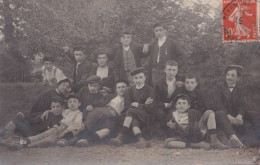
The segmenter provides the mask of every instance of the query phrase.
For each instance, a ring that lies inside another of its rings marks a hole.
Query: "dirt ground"
[[[236,149],[231,149],[222,151],[216,150],[211,150],[207,151],[202,149],[186,149],[182,150],[164,149],[162,142],[156,141],[152,141],[152,148],[140,149],[136,148],[133,144],[120,147],[116,147],[104,144],[101,144],[85,148],[67,147],[62,148],[58,147],[44,148],[32,148],[30,149],[26,148],[19,151],[9,151],[3,148],[0,148],[0,165],[84,165],[88,164],[93,165],[132,165],[136,164],[163,165],[204,165],[208,164],[213,165],[248,165],[255,164],[252,159],[258,151],[256,148],[252,148],[244,150]]]

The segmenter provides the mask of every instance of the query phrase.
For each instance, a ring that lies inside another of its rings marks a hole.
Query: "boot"
[[[207,150],[211,149],[210,148],[210,145],[207,143],[203,141],[202,142],[194,143],[190,143],[190,148],[198,149],[202,149],[200,148]]]
[[[143,137],[141,137],[137,140],[139,141],[136,143],[137,148],[143,148],[150,147],[150,143],[146,141]]]
[[[211,136],[210,134],[210,148],[213,149],[218,149],[222,150],[230,148],[228,146],[221,143],[218,139],[216,134],[212,134]]]
[[[121,133],[120,132],[116,138],[112,138],[110,141],[111,144],[116,146],[120,146],[123,145],[124,141],[124,139],[125,135]]]
[[[81,139],[77,141],[75,145],[77,147],[88,147],[89,145],[89,143],[87,139]]]
[[[186,143],[185,143],[181,141],[167,141],[164,147],[170,149],[185,149],[186,147]]]
[[[230,139],[230,143],[233,148],[245,148],[244,144],[242,143],[236,135],[231,135]]]

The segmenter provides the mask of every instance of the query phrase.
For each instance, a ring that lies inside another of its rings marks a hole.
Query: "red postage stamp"
[[[259,0],[222,0],[223,6],[223,13],[222,17],[223,21],[223,42],[232,42],[237,41],[241,42],[254,41],[260,41],[259,29]]]

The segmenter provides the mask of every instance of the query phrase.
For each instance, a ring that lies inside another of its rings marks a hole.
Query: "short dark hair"
[[[120,37],[122,37],[124,35],[131,35],[132,37],[132,33],[131,30],[127,29],[126,30],[122,30],[120,33]]]
[[[43,64],[45,61],[49,61],[54,62],[54,61],[53,57],[47,56],[46,55],[43,59]]]
[[[58,96],[54,96],[53,98],[52,96],[51,103],[60,103],[63,107],[64,103],[64,99],[63,101],[62,97]]]
[[[164,25],[163,25],[160,23],[156,23],[153,25],[153,29],[157,28],[155,27],[159,27],[159,26],[164,28],[165,29]]]
[[[166,61],[165,64],[165,69],[167,65],[172,66],[177,66],[178,68],[178,62],[174,60],[168,60],[170,61]]]
[[[177,95],[178,96],[174,99],[174,103],[176,106],[176,104],[179,99],[186,100],[187,100],[187,101],[189,105],[191,101],[190,100],[189,96],[185,94],[181,94]]]
[[[120,79],[115,82],[115,86],[119,83],[124,83],[128,86],[129,86],[129,82],[126,80]]]
[[[73,48],[73,52],[76,51],[82,51],[85,55],[85,48],[82,46],[76,46]]]
[[[194,79],[198,82],[199,77],[198,76],[196,73],[189,73],[185,74],[185,79]]]
[[[68,100],[72,98],[77,99],[80,103],[81,101],[81,99],[79,94],[75,93],[76,94],[72,94],[68,96]]]

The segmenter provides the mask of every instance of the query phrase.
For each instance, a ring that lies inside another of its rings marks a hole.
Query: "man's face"
[[[190,105],[187,100],[181,99],[181,98],[177,100],[176,105],[176,109],[179,113],[183,113],[187,112],[187,111],[190,107]]]
[[[120,41],[121,42],[123,46],[129,46],[131,44],[132,40],[132,39],[130,34],[123,34],[125,35],[121,36]]]
[[[133,79],[134,83],[138,86],[141,86],[145,83],[146,77],[144,73],[139,73],[135,75],[134,74]]]
[[[70,83],[68,82],[64,82],[60,83],[57,87],[57,89],[63,96],[67,96],[67,95],[70,89]]]
[[[190,78],[192,79],[186,78],[185,81],[185,86],[186,90],[191,91],[192,91],[196,88],[198,84],[195,78]]]
[[[235,85],[239,80],[240,79],[237,74],[237,71],[234,69],[235,70],[231,70],[227,71],[226,76],[226,81],[228,85]]]
[[[70,98],[69,100],[68,98],[68,108],[72,110],[78,110],[78,109],[81,104],[78,99],[74,98]]]
[[[60,102],[52,102],[51,104],[51,108],[55,115],[56,114],[61,114],[63,109],[63,107]]]
[[[126,88],[127,90],[127,85],[125,83],[121,82],[119,83],[117,83],[116,86],[116,91],[117,95],[122,96],[126,95],[125,94]]]
[[[89,85],[88,83],[88,88],[91,94],[92,93],[97,93],[99,89],[100,86],[99,83],[90,83]]]
[[[54,65],[52,61],[45,61],[44,64],[45,68],[50,71],[50,69],[51,71]]]
[[[166,31],[162,26],[158,26],[154,28],[154,32],[157,38],[160,39],[166,35]]]
[[[106,66],[108,61],[108,58],[106,54],[99,54],[97,58],[98,64],[101,66]]]
[[[74,51],[75,60],[79,63],[83,62],[86,58],[86,55],[81,51]]]
[[[171,79],[175,78],[176,75],[178,71],[178,66],[174,66],[166,65],[165,70],[164,70],[166,74],[166,77]]]

